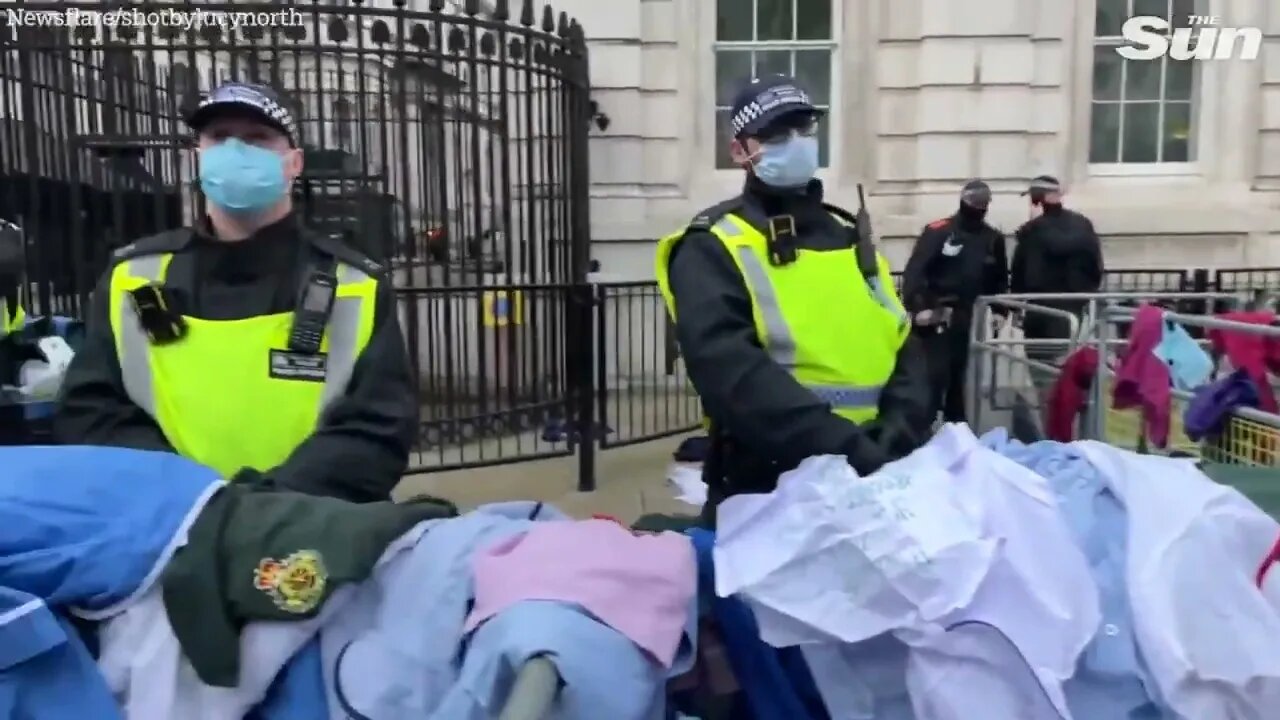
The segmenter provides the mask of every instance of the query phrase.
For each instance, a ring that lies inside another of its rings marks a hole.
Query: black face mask
[[[972,229],[979,228],[984,222],[988,212],[988,208],[977,208],[961,202],[959,208],[959,216],[962,226]]]

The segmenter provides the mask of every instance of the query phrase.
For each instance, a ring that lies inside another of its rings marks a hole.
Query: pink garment
[[[1171,376],[1169,366],[1153,352],[1162,340],[1164,329],[1163,310],[1151,305],[1142,305],[1137,311],[1129,333],[1127,347],[1119,362],[1112,391],[1114,407],[1121,410],[1139,408],[1142,416],[1147,438],[1158,448],[1166,448],[1170,430]]]
[[[1276,413],[1280,408],[1272,388],[1268,372],[1280,372],[1280,341],[1261,335],[1214,328],[1205,333],[1216,353],[1225,356],[1234,368],[1244,370],[1258,387],[1260,403],[1259,408],[1265,412]],[[1217,317],[1236,322],[1269,325],[1276,321],[1276,315],[1268,311],[1220,313]]]
[[[468,632],[516,603],[531,600],[557,601],[579,605],[600,621],[625,635],[665,667],[671,666],[688,622],[697,582],[696,562],[691,542],[681,534],[637,535],[612,520],[542,522],[524,534],[478,553],[473,561],[475,603],[463,629]]]

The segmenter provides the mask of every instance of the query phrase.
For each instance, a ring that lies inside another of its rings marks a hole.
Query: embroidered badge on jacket
[[[286,612],[297,614],[307,613],[315,609],[323,598],[327,581],[327,572],[320,554],[313,550],[301,550],[291,554],[282,560],[262,558],[254,572],[254,587],[270,596],[277,607]]]

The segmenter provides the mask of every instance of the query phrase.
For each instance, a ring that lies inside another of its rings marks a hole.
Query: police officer
[[[1099,238],[1091,221],[1084,215],[1063,207],[1063,188],[1055,177],[1043,175],[1035,178],[1023,195],[1029,197],[1031,219],[1017,230],[1010,275],[1011,290],[1015,293],[1036,293],[1065,294],[1098,292],[1102,285],[1104,266]],[[1065,341],[1070,333],[1070,323],[1063,317],[1028,311],[1022,319],[1024,335],[1030,341],[1044,340]],[[1045,362],[1055,362],[1065,350],[1065,343],[1033,343],[1027,346],[1027,357]],[[1081,315],[1086,302],[1079,300],[1044,300],[1036,303]],[[1036,373],[1041,382],[1046,379]]]
[[[973,306],[978,296],[1006,293],[1008,286],[1008,265],[1004,235],[985,221],[992,197],[990,187],[982,180],[972,180],[963,186],[958,210],[953,215],[930,222],[920,234],[904,271],[903,294],[906,307],[913,319],[913,329],[928,349],[931,383],[936,403],[935,413],[940,411],[945,422],[964,422],[966,418],[964,390],[968,365]]]
[[[208,213],[198,225],[145,238],[118,250],[96,290],[85,342],[68,372],[56,430],[62,442],[173,451],[221,471],[229,479],[244,467],[263,472],[272,486],[357,501],[385,500],[404,470],[417,429],[418,407],[392,290],[382,268],[332,236],[317,234],[299,224],[289,190],[304,168],[297,126],[290,111],[271,88],[230,82],[213,90],[186,119],[196,135],[200,185]]]
[[[823,203],[823,184],[814,177],[820,163],[816,128],[822,114],[792,78],[776,76],[746,83],[734,102],[730,155],[746,174],[742,194],[699,213],[688,226],[660,240],[655,273],[671,316],[688,373],[711,422],[711,444],[703,473],[709,486],[708,521],[716,504],[730,493],[769,491],[781,474],[811,455],[842,454],[863,474],[916,449],[927,436],[929,399],[925,364],[893,288],[888,264],[856,230],[850,213]]]

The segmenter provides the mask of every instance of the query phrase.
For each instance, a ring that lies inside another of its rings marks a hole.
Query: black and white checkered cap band
[[[808,94],[802,90],[792,85],[779,85],[762,91],[754,100],[748,103],[739,110],[730,121],[734,135],[739,135],[753,122],[787,105],[802,105],[809,109],[813,107]]]
[[[1061,186],[1057,181],[1042,179],[1034,179],[1030,186],[1030,190],[1036,191],[1055,192],[1061,192]]]
[[[257,88],[247,85],[227,85],[217,89],[201,101],[197,111],[216,105],[238,104],[255,108],[282,127],[292,140],[298,137],[297,128],[291,113],[288,109]]]

